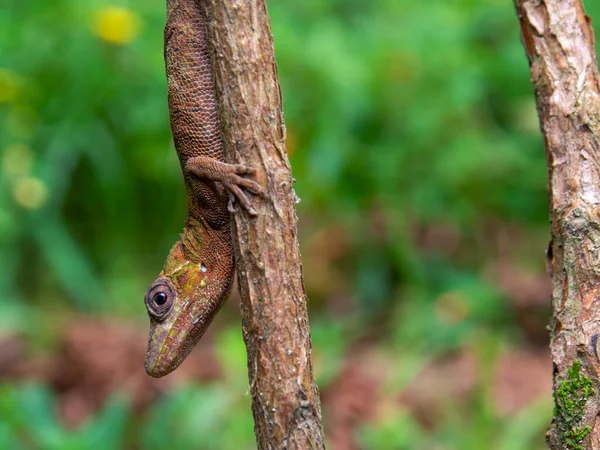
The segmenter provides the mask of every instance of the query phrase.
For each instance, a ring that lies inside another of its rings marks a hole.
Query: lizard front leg
[[[231,164],[225,163],[213,158],[198,156],[189,158],[186,164],[185,171],[203,181],[215,181],[221,183],[229,192],[228,210],[234,213],[233,202],[234,196],[251,215],[258,215],[244,189],[256,195],[265,196],[265,192],[257,182],[243,177],[242,175],[248,175],[253,176],[257,174],[256,169],[240,164]]]

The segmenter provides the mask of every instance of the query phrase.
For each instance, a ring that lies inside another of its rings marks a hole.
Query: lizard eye
[[[153,297],[153,302],[157,305],[161,306],[165,304],[167,301],[167,295],[163,292],[157,292]]]
[[[161,321],[165,319],[165,318],[172,308],[176,297],[175,290],[170,280],[166,278],[158,278],[150,287],[146,293],[145,298],[146,307],[150,316],[156,320]]]

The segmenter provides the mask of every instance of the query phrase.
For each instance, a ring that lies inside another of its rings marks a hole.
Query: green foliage
[[[169,448],[185,450],[190,448],[238,450],[251,449],[255,446],[252,415],[250,413],[250,397],[242,397],[233,390],[221,385],[202,387],[189,387],[177,390],[157,404],[147,419],[141,432],[141,440],[142,448],[150,450]]]
[[[382,450],[412,450],[418,448],[426,448],[419,445],[414,445],[425,438],[423,431],[419,429],[419,425],[415,421],[410,414],[396,409],[393,413],[386,415],[385,419],[380,422],[375,426],[368,426],[363,429],[361,435],[361,441],[364,447]]]
[[[125,429],[130,412],[129,403],[123,396],[115,395],[102,409],[95,417],[76,430],[68,430],[59,424],[54,412],[56,407],[53,393],[45,386],[34,384],[27,384],[19,387],[5,385],[0,387],[1,396],[0,405],[0,415],[3,419],[0,423],[0,442],[6,443],[1,448],[12,449],[85,450],[101,447],[111,449],[118,449],[123,447],[125,440]]]
[[[581,363],[577,358],[567,372],[567,379],[562,381],[554,396],[555,402],[554,414],[561,441],[567,450],[583,450],[582,442],[591,431],[591,427],[587,425],[582,428],[581,423],[584,416],[586,403],[589,398],[594,395],[594,391],[592,381],[586,376],[581,374]]]
[[[75,430],[64,429],[55,416],[56,405],[53,393],[46,387],[38,385],[24,385],[19,387],[5,385],[0,387],[2,398],[0,402],[0,443],[3,449],[78,450],[90,450],[99,448],[114,449],[130,448],[131,444],[139,444],[141,448],[150,450],[163,448],[184,449],[193,448],[235,450],[251,449],[255,446],[249,398],[234,395],[233,390],[221,385],[200,387],[188,387],[175,390],[154,405],[140,428],[130,410],[129,403],[123,396],[115,394],[94,417]]]

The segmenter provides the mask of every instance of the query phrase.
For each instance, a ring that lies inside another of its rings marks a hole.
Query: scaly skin
[[[231,239],[230,216],[234,196],[251,214],[256,214],[244,190],[262,195],[262,188],[254,181],[241,176],[254,174],[255,170],[239,165],[225,164],[215,100],[212,68],[205,35],[204,21],[199,6],[199,0],[167,0],[167,20],[165,30],[165,55],[171,125],[175,146],[184,175],[189,211],[184,231],[169,253],[162,272],[146,293],[145,300],[151,323],[148,350],[145,362],[146,373],[154,377],[162,377],[177,368],[194,347],[230,293],[234,274],[234,259]]]

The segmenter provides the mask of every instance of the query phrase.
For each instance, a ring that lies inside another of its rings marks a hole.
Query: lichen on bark
[[[567,374],[567,379],[563,380],[554,395],[555,404],[554,413],[554,419],[559,432],[560,439],[565,448],[569,450],[582,450],[585,448],[581,444],[591,431],[591,426],[587,425],[582,426],[586,403],[591,396],[595,393],[593,387],[592,381],[586,376],[581,373],[581,362],[576,359]]]

